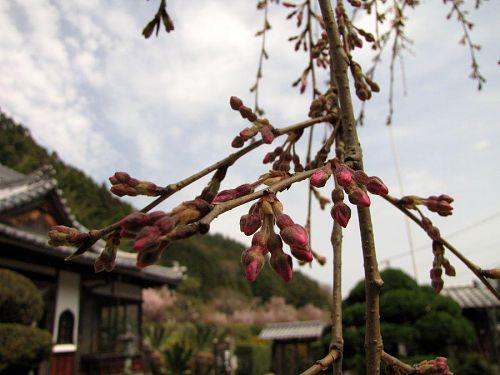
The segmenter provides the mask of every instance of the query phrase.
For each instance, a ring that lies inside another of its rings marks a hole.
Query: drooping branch
[[[500,295],[487,279],[483,276],[482,269],[471,261],[445,239],[441,236],[440,240],[445,247],[449,250],[472,271],[485,286],[495,295],[498,300],[500,300]],[[396,198],[389,195],[382,197],[387,201],[397,208],[407,216],[423,229],[424,229],[423,225],[421,221],[416,215],[399,203],[399,199]]]
[[[329,42],[331,70],[331,81],[336,83],[341,111],[342,127],[342,135],[345,146],[345,162],[355,170],[363,169],[361,148],[358,140],[347,72],[348,68],[348,58],[343,48],[331,5],[330,0],[319,0],[321,10]],[[370,212],[368,208],[358,208],[358,214],[364,260],[366,301],[366,333],[365,337],[366,357],[366,373],[370,375],[380,375],[380,360],[383,345],[380,328],[379,297],[379,291],[383,284],[378,268]]]

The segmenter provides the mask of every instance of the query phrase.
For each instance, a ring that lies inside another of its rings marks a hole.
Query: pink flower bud
[[[251,193],[254,191],[254,187],[250,184],[242,184],[234,189],[237,195],[237,197],[239,197],[250,194]]]
[[[125,172],[119,172],[115,172],[115,173],[113,177],[120,183],[126,184],[130,179],[131,178],[129,174]]]
[[[356,188],[351,191],[348,196],[350,202],[360,207],[365,207],[363,208],[369,207],[371,203],[370,199],[366,193],[362,190],[358,188]]]
[[[254,282],[257,278],[263,267],[265,259],[262,248],[258,246],[253,246],[243,252],[242,255],[241,261],[245,269],[245,273],[246,279],[250,282]]]
[[[267,253],[267,249],[265,248],[266,246],[269,234],[267,234],[263,231],[262,230],[255,233],[252,238],[252,246],[257,246],[263,249],[265,254]]]
[[[454,202],[454,199],[448,195],[444,194],[443,194],[439,196],[438,199],[439,200],[445,201],[451,204],[452,203]]]
[[[427,233],[432,240],[436,241],[440,241],[441,237],[440,236],[440,232],[438,228],[434,226],[432,226],[427,232]]]
[[[116,184],[118,185],[114,185],[110,188],[110,192],[120,197],[127,195],[130,196],[134,196],[138,195],[137,191],[133,188],[122,184]]]
[[[367,182],[366,185],[367,190],[371,193],[374,194],[378,195],[383,196],[387,195],[389,191],[388,190],[387,186],[383,183],[381,179],[377,177],[370,177]]]
[[[277,215],[276,222],[277,226],[282,230],[287,227],[291,226],[295,224],[291,218],[287,215],[286,214],[282,214],[278,216]]]
[[[258,131],[257,128],[253,127],[249,128],[246,128],[239,133],[239,136],[245,140],[250,138],[257,134]]]
[[[145,251],[141,252],[137,255],[136,267],[139,268],[144,268],[148,266],[152,265],[158,262],[161,256],[164,247],[162,246],[157,246],[159,247],[149,249]]]
[[[271,255],[270,262],[271,266],[276,272],[285,282],[289,282],[292,278],[293,274],[293,265],[291,256],[286,254],[283,252],[278,252]]]
[[[336,168],[334,172],[336,180],[339,185],[343,187],[347,187],[351,184],[352,178],[352,174],[350,170],[345,167],[341,166],[340,166]]]
[[[264,143],[269,144],[271,144],[272,143],[274,139],[274,135],[271,128],[269,127],[265,127],[260,131],[261,133],[262,139]]]
[[[344,202],[339,202],[332,207],[331,214],[332,218],[340,225],[345,228],[346,228],[351,216],[351,212],[350,207],[343,203]]]
[[[430,272],[430,276],[431,280],[437,280],[441,278],[442,274],[442,268],[438,267],[433,267]]]
[[[290,245],[291,252],[294,257],[300,261],[309,263],[310,262],[314,259],[313,253],[311,252],[309,248],[305,248],[300,246],[294,246]]]
[[[232,109],[236,111],[240,109],[238,108],[243,105],[243,103],[241,99],[235,96],[231,96],[230,99],[230,105]]]
[[[119,221],[119,226],[123,229],[125,229],[129,231],[137,231],[147,223],[147,215],[141,212],[134,212],[126,216]]]
[[[235,148],[239,148],[243,147],[244,143],[244,139],[242,137],[238,136],[236,136],[233,140],[231,144],[232,147]]]
[[[266,246],[267,250],[271,253],[271,255],[279,253],[283,253],[283,242],[280,236],[275,233],[271,233],[267,241]]]
[[[240,229],[244,234],[248,236],[253,234],[261,227],[262,221],[259,214],[258,213],[256,214],[251,214],[243,215],[240,219]]]
[[[320,188],[321,187],[325,186],[326,183],[331,175],[331,172],[325,168],[321,168],[314,172],[310,178],[310,182],[312,186]]]
[[[254,122],[257,119],[255,115],[250,108],[244,105],[241,105],[238,109],[242,117],[249,120],[250,122]]]
[[[285,227],[279,232],[284,242],[291,246],[297,247],[301,247],[307,249],[309,245],[307,232],[304,227],[297,224],[293,224]]]
[[[212,202],[213,203],[220,203],[228,201],[237,198],[238,194],[235,189],[227,189],[229,190],[224,190],[220,192],[215,197]]]
[[[161,234],[159,228],[154,226],[146,226],[141,229],[137,235],[134,243],[133,248],[135,251],[140,252],[150,248],[158,246],[158,240]]]
[[[165,212],[161,211],[154,211],[146,214],[145,213],[145,218],[147,226],[148,225],[152,225],[158,220],[168,215]]]
[[[274,161],[276,157],[276,154],[273,152],[268,152],[265,156],[263,160],[263,163],[266,164],[270,163]]]
[[[442,279],[436,279],[431,281],[431,285],[435,292],[438,293],[441,291],[444,285],[444,283]]]
[[[355,171],[353,176],[355,181],[359,184],[364,185],[365,185],[368,183],[369,179],[368,175],[363,171],[362,170],[359,170]]]
[[[175,226],[177,222],[172,216],[167,215],[157,220],[154,224],[160,231],[162,235],[168,234]]]

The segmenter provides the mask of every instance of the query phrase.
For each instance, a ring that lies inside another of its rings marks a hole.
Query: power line
[[[498,211],[490,215],[459,230],[453,232],[443,237],[449,238],[456,236],[472,229],[496,218],[500,216],[500,211]],[[411,251],[406,251],[391,256],[384,259],[379,262],[383,263],[385,262],[387,263],[391,260],[400,258],[405,257],[411,254]],[[416,252],[421,251],[428,248],[428,244],[427,244],[416,247],[414,250]]]

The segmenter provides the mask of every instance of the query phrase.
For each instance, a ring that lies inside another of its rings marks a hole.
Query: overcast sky
[[[262,13],[256,10],[254,1],[170,0],[168,6],[176,27],[175,32],[146,40],[141,35],[142,26],[156,13],[158,1],[70,1],[26,0],[0,2],[0,108],[30,130],[35,140],[101,183],[116,170],[125,170],[135,177],[151,180],[163,185],[177,181],[229,154],[231,139],[247,124],[227,104],[233,94],[252,104],[252,94],[247,89],[253,84],[261,41],[253,36],[262,23]],[[413,52],[405,57],[407,95],[403,94],[402,79],[397,66],[393,131],[399,156],[405,192],[423,196],[446,193],[456,198],[454,215],[446,218],[430,216],[444,235],[482,268],[499,266],[500,185],[500,152],[499,101],[500,95],[498,21],[500,1],[486,1],[479,11],[471,9],[470,18],[476,24],[471,37],[483,47],[478,53],[481,70],[488,81],[480,93],[470,78],[470,61],[467,49],[457,44],[462,31],[456,21],[446,21],[447,6],[432,1],[423,1],[417,10],[409,13],[408,34],[414,41]],[[270,10],[271,30],[268,35],[269,60],[265,62],[260,97],[267,116],[275,127],[281,127],[306,119],[311,92],[300,95],[290,84],[305,67],[307,55],[294,52],[287,39],[294,31],[292,22],[284,22],[285,10],[273,4]],[[400,196],[389,132],[386,125],[388,86],[388,67],[387,63],[378,69],[377,78],[383,90],[368,103],[366,125],[359,129],[368,174],[382,177],[394,195]],[[374,197],[372,208],[378,256],[382,269],[389,264],[413,274],[404,218],[385,202]],[[363,270],[358,231],[355,216],[344,233],[344,294],[363,276]],[[259,161],[274,145],[260,148],[230,169],[222,188],[230,188],[256,179],[267,168]],[[314,211],[312,245],[316,251],[332,259],[329,239],[332,222],[328,211],[321,212],[316,204]],[[412,234],[417,253],[418,278],[421,283],[429,283],[428,275],[433,259],[429,239],[412,223]],[[305,222],[307,185],[303,183],[280,195],[287,212],[299,223]],[[249,209],[245,207],[219,217],[211,229],[248,245],[250,240],[239,232],[239,217]],[[457,278],[445,278],[445,285],[470,284],[474,276],[452,255],[447,255],[457,270]],[[161,207],[165,210],[198,194],[207,180],[203,180],[174,196]],[[330,283],[332,274],[330,264],[303,267],[304,272],[324,283]],[[369,66],[369,52],[356,55],[365,67]],[[325,131],[317,129],[315,142],[318,146]],[[149,201],[143,198],[131,201],[138,207]],[[304,151],[306,141],[304,136],[299,148]],[[322,190],[328,197],[331,184]]]

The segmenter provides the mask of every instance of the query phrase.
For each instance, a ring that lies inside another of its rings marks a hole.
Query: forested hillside
[[[294,278],[288,285],[281,281],[269,267],[265,267],[261,275],[255,283],[249,284],[244,277],[240,265],[240,259],[243,245],[217,234],[213,235],[198,236],[172,244],[163,254],[162,262],[166,264],[176,261],[187,267],[189,277],[183,288],[188,294],[207,300],[228,290],[235,291],[243,297],[260,297],[267,301],[273,296],[282,296],[289,303],[298,307],[310,303],[320,307],[327,305],[329,298],[316,282],[299,272],[294,272]],[[57,180],[73,212],[79,221],[89,228],[97,228],[110,224],[133,210],[132,206],[119,200],[109,193],[105,184],[99,185],[81,171],[64,163],[55,153],[50,153],[33,139],[28,129],[14,121],[0,111],[0,163],[22,173],[29,173],[42,166],[49,164],[55,168]]]

